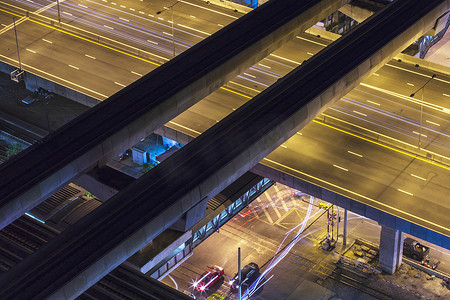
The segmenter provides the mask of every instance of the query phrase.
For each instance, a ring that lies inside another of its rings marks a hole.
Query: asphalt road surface
[[[449,195],[448,140],[450,80],[447,75],[439,73],[424,88],[423,99],[420,91],[414,98],[407,97],[425,84],[434,72],[422,68],[392,61],[367,79],[359,86],[321,116],[322,123],[312,123],[269,156],[263,163],[301,178],[429,228],[448,235],[449,210],[446,204]],[[17,23],[21,60],[24,67],[100,99],[104,99],[158,66],[157,59],[145,59],[103,44],[87,40],[28,19],[21,19]],[[331,42],[311,35],[302,34],[166,125],[193,136],[200,134]],[[156,6],[137,6],[139,1],[129,2],[125,5],[118,2],[90,1],[79,3],[64,1],[61,6],[65,18],[73,24],[90,24],[89,28],[99,34],[122,38],[119,42],[142,45],[131,38],[139,35],[136,30],[145,30],[162,38],[153,42],[164,43],[164,48],[170,57],[171,36],[167,34],[167,20],[161,15],[171,12],[166,10],[157,17],[151,12],[157,10]],[[194,28],[197,35],[184,32],[177,46],[198,41],[198,30],[211,33],[218,29],[213,23],[218,14],[183,2],[178,5],[203,10],[200,14],[187,9],[178,11],[174,6],[174,18],[179,22],[190,20],[186,26]],[[18,61],[14,33],[10,26],[12,13],[3,9],[0,13],[0,22],[5,28],[1,31],[0,58],[8,62]],[[55,6],[47,1],[34,7],[44,7],[42,14],[55,15]],[[150,42],[144,50],[160,55],[161,49],[151,49]],[[141,10],[147,14],[145,20],[141,19]],[[231,23],[232,17],[220,15]],[[156,22],[147,22],[148,17]],[[131,26],[131,20],[137,24]],[[157,30],[165,30],[162,34]]]

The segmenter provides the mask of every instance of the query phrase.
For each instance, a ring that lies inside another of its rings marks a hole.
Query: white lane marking
[[[382,105],[378,103],[370,100],[366,100],[367,102],[375,105],[379,106]]]
[[[449,97],[450,97],[450,95],[448,94],[443,93],[444,96]]]
[[[117,3],[111,2],[112,5],[117,5]]]
[[[420,135],[426,138],[428,136],[424,134],[422,134],[418,133],[420,132],[412,131],[414,134]]]
[[[192,18],[197,18],[195,16],[191,15],[189,16]]]
[[[413,196],[413,194],[409,192],[405,191],[401,189],[396,189],[401,192],[402,192],[411,196]]]
[[[417,178],[421,180],[426,181],[426,178],[421,177],[417,175],[411,173],[410,175],[413,177]]]
[[[407,85],[412,86],[414,86],[414,84],[408,82]]]
[[[172,36],[172,34],[170,33],[164,32],[162,33],[170,36]]]
[[[367,115],[361,112],[360,112],[353,110],[353,112],[360,115],[368,117],[367,116]]]
[[[218,26],[223,27],[225,26],[221,24],[217,24]]]
[[[141,14],[145,14],[145,12],[141,11],[138,12]]]
[[[345,168],[337,165],[333,164],[333,166],[342,170],[347,171],[349,170]]]
[[[300,132],[298,132],[295,134],[302,135],[302,133]]]
[[[257,64],[264,67],[265,67],[269,69],[271,69],[271,67],[260,63]]]
[[[116,84],[123,87],[125,87],[127,86],[123,84],[118,82],[113,82]]]
[[[26,48],[26,50],[33,53],[38,53],[36,51]]]
[[[158,17],[159,20],[165,20],[161,17]]]
[[[86,54],[84,55],[87,57],[95,60],[96,58],[93,56]]]
[[[119,5],[121,6],[120,7],[125,8],[127,7],[123,5]]]
[[[209,8],[196,4],[190,2],[179,0],[179,2],[181,2],[185,4],[197,7],[201,9],[207,10],[212,12],[226,16],[234,19],[238,19],[240,17],[236,17],[232,15],[231,15]]]
[[[182,27],[198,32],[206,35],[208,36],[212,35],[210,33],[196,29],[182,24],[176,24],[181,27]],[[169,23],[171,23],[170,20]]]
[[[73,16],[71,13],[67,12],[63,11],[65,12],[62,13],[70,16]]]
[[[115,28],[105,25],[102,25],[105,27],[112,30]]]
[[[440,124],[434,122],[429,120],[427,120],[425,121],[436,126],[440,126]]]
[[[106,0],[101,0],[104,2],[109,2]]]
[[[158,43],[150,40],[147,40],[147,42],[152,43],[158,45]]]
[[[288,147],[284,145],[280,145],[281,147],[286,148]]]
[[[287,61],[294,63],[294,64],[301,65],[301,63],[296,61],[285,58],[274,54],[270,54],[270,56],[271,56]]]
[[[324,47],[327,47],[328,45],[318,42],[302,37],[296,36],[296,38],[310,42]]]
[[[147,14],[149,15],[148,16],[153,17],[155,16],[151,14]],[[161,19],[163,20],[162,17]]]
[[[250,77],[255,78],[257,77],[255,76],[244,72],[243,74]]]
[[[48,43],[52,44],[52,41],[42,38],[42,40]]]
[[[119,17],[119,19],[124,21],[129,22],[129,20],[125,18],[121,17]]]
[[[130,72],[134,74],[142,77],[143,75],[139,73],[132,71]]]
[[[346,151],[351,154],[359,157],[363,157],[364,156],[357,153],[350,151]]]
[[[199,135],[202,133],[198,131],[197,131],[186,126],[182,125],[178,123],[172,122],[174,121],[169,121],[169,123],[173,124],[182,128],[186,129],[195,133]]]
[[[84,8],[89,8],[87,6],[80,4],[77,5]]]
[[[172,280],[175,285],[175,289],[179,290],[178,289],[178,286],[175,280],[169,275],[167,276]]]
[[[381,76],[377,73],[372,73],[372,75],[377,76]]]
[[[314,54],[310,52],[307,52],[307,54],[313,56]]]
[[[135,9],[133,8],[128,8],[132,11],[135,11]]]
[[[28,2],[33,3],[35,2],[31,0],[27,0]]]
[[[79,70],[79,67],[74,66],[69,64],[68,66],[77,70]]]

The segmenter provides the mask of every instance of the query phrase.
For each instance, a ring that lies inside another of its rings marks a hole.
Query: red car
[[[218,281],[223,278],[224,273],[224,269],[216,265],[212,267],[208,267],[208,270],[202,274],[200,278],[194,283],[194,289],[195,289],[202,292],[209,288],[209,287],[213,285]]]

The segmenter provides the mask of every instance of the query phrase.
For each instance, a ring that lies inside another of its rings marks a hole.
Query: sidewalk
[[[447,30],[447,31],[441,40],[432,47],[430,49],[425,57],[425,60],[444,65],[448,67],[450,67],[450,30]]]

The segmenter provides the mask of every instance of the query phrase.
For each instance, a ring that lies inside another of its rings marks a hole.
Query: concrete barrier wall
[[[78,102],[89,107],[92,107],[101,102],[100,100],[69,87],[63,85],[55,82],[51,79],[46,78],[40,75],[37,75],[29,71],[26,67],[22,67],[23,70],[25,70],[25,77],[24,81],[27,89],[33,91],[38,88],[41,87],[49,91],[67,98],[74,101]],[[8,64],[10,63],[0,61],[0,72],[4,73],[9,74],[18,68],[14,65]]]

